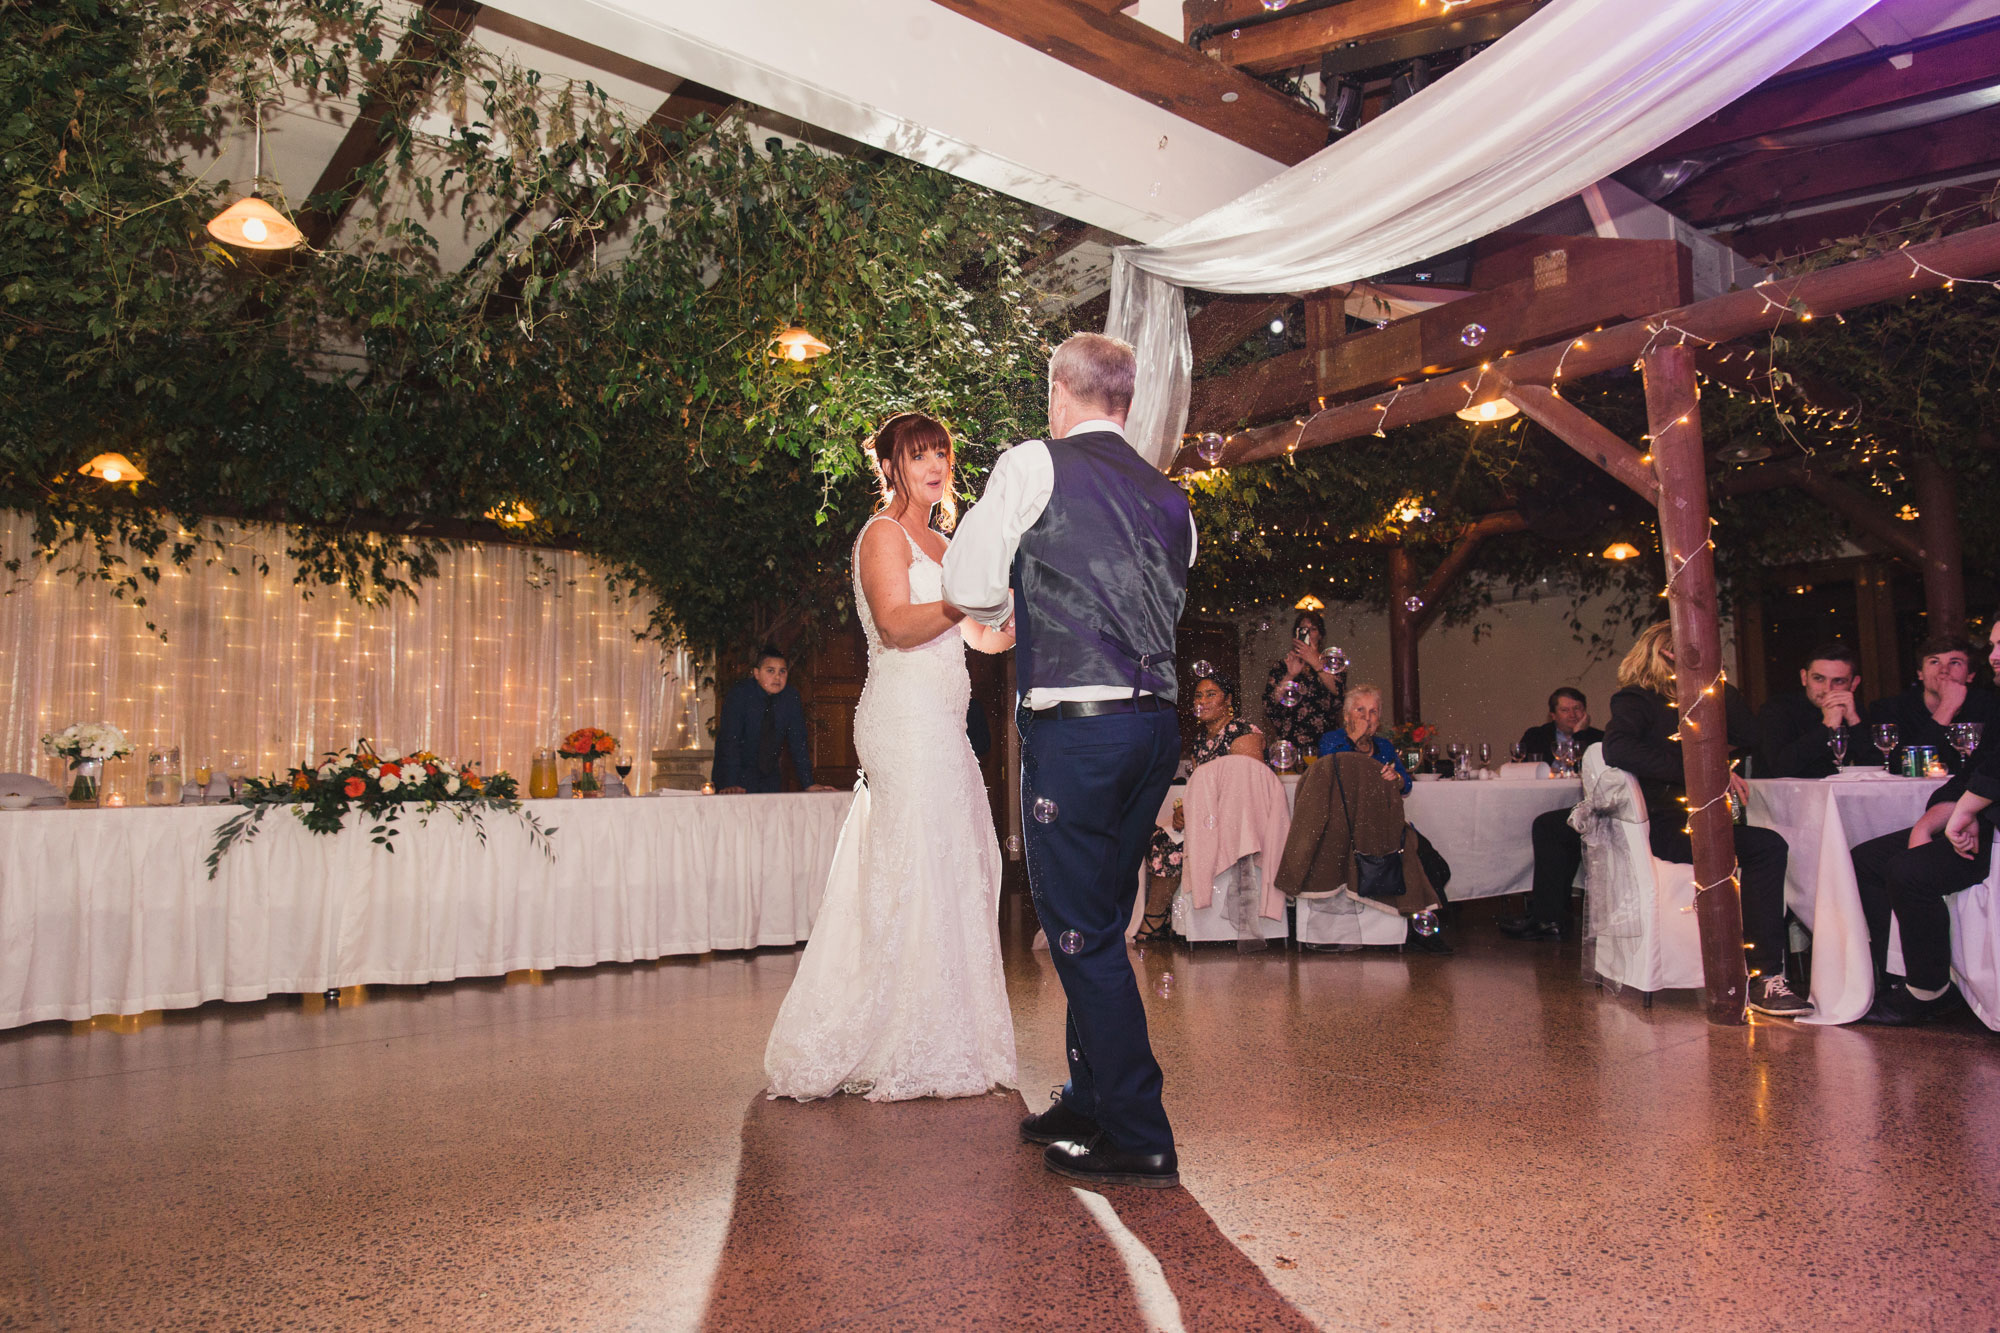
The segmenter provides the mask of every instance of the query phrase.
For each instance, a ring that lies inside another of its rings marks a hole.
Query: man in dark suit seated
[[[1571,735],[1576,738],[1576,751],[1579,756],[1591,744],[1601,742],[1603,735],[1601,730],[1590,727],[1587,699],[1581,691],[1571,687],[1560,687],[1548,699],[1548,721],[1525,730],[1519,742],[1525,761],[1553,762],[1557,734]]]
[[[725,698],[719,720],[711,785],[718,794],[775,793],[781,790],[780,755],[789,747],[800,786],[811,791],[831,791],[830,787],[813,784],[806,721],[800,695],[788,684],[789,662],[782,649],[768,643],[760,648],[752,674],[733,687]]]
[[[1847,731],[1844,765],[1872,766],[1878,762],[1855,699],[1861,680],[1857,654],[1842,644],[1829,644],[1816,650],[1800,673],[1804,693],[1776,695],[1767,702],[1759,717],[1760,747],[1757,778],[1823,778],[1832,776],[1837,768],[1831,745],[1837,730]]]
[[[1954,774],[1961,770],[1961,759],[1951,745],[1947,727],[1958,722],[1977,722],[1991,728],[2000,717],[2000,696],[1972,684],[1972,646],[1953,634],[1927,640],[1921,649],[1919,683],[1908,690],[1876,700],[1867,711],[1868,727],[1886,723],[1896,725],[1899,746],[1932,746]]]
[[[1568,824],[1568,808],[1544,812],[1533,820],[1530,833],[1534,850],[1534,879],[1525,914],[1498,922],[1501,932],[1509,938],[1531,940],[1560,940],[1566,932],[1572,888],[1583,859],[1582,837]],[[1520,742],[1524,760],[1552,762],[1557,734],[1574,737],[1576,755],[1603,739],[1603,731],[1590,727],[1587,699],[1578,689],[1561,686],[1548,699],[1549,721],[1526,730]]]

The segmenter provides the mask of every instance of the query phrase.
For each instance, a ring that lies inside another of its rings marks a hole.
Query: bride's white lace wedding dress
[[[899,650],[883,645],[859,583],[859,542],[879,516],[863,527],[854,547],[854,593],[869,652],[868,676],[855,714],[854,735],[864,777],[843,829],[813,931],[768,1042],[765,1060],[771,1095],[812,1099],[847,1090],[879,1101],[976,1095],[1016,1082],[1016,1053],[998,945],[999,850],[985,790],[964,730],[969,693],[964,641],[956,627],[917,649]],[[903,533],[911,548],[910,601],[916,604],[942,601],[942,568]]]

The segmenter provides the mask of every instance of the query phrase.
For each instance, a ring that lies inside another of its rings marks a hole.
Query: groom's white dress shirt
[[[1013,613],[1010,589],[1011,571],[1021,537],[1042,517],[1055,485],[1053,462],[1045,441],[1031,440],[1015,445],[997,459],[982,497],[957,524],[943,564],[944,600],[984,625],[1002,627]],[[1132,685],[1109,683],[1105,685],[1030,689],[1024,701],[1031,710],[1066,701],[1090,701],[1132,697]],[[1109,420],[1095,419],[1076,424],[1065,436],[1109,431],[1123,437],[1123,427]],[[1196,543],[1191,541],[1190,566],[1194,560]],[[1191,534],[1196,525],[1190,512]]]

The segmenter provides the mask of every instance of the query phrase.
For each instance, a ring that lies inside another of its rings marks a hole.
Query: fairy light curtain
[[[1459,70],[1325,150],[1148,245],[1115,249],[1107,332],[1134,343],[1141,368],[1127,436],[1155,466],[1167,467],[1185,427],[1192,364],[1181,289],[1250,294],[1309,291],[1393,270],[1488,235],[1591,185],[1708,116],[1789,65],[1871,7],[1873,0],[1556,0]]]
[[[651,750],[706,744],[707,697],[697,689],[701,672],[687,654],[641,638],[652,604],[638,594],[612,592],[601,572],[572,553],[495,544],[472,544],[442,555],[438,577],[385,607],[363,607],[336,589],[302,597],[279,529],[255,525],[225,527],[230,555],[181,569],[166,567],[143,609],[35,559],[29,519],[0,510],[0,559],[21,561],[19,575],[0,574],[0,770],[55,776],[59,762],[41,755],[39,736],[76,720],[110,721],[125,731],[136,752],[109,767],[111,784],[133,791],[149,750],[178,744],[188,767],[241,754],[265,774],[364,735],[406,750],[427,746],[453,757],[526,774],[531,753],[575,726],[597,725],[613,731],[646,772]],[[269,575],[253,572],[255,559],[269,560]]]

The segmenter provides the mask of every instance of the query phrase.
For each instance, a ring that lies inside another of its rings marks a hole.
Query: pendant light
[[[1603,552],[1603,558],[1617,562],[1621,562],[1638,558],[1641,553],[1637,548],[1628,542],[1616,541],[1609,545]]]
[[[1510,401],[1501,398],[1487,401],[1473,406],[1458,410],[1455,415],[1462,420],[1475,423],[1487,423],[1506,419],[1517,415],[1519,409]]]
[[[117,451],[98,454],[79,469],[79,473],[110,483],[136,483],[145,480],[144,472],[127,457]]]
[[[303,234],[294,224],[263,199],[258,188],[261,184],[261,108],[257,109],[254,136],[253,191],[218,214],[206,224],[207,231],[218,240],[236,247],[256,250],[276,251],[295,248],[304,243]]]
[[[793,325],[783,330],[775,338],[776,354],[780,359],[792,362],[802,362],[816,358],[831,351],[831,347],[802,326]]]

